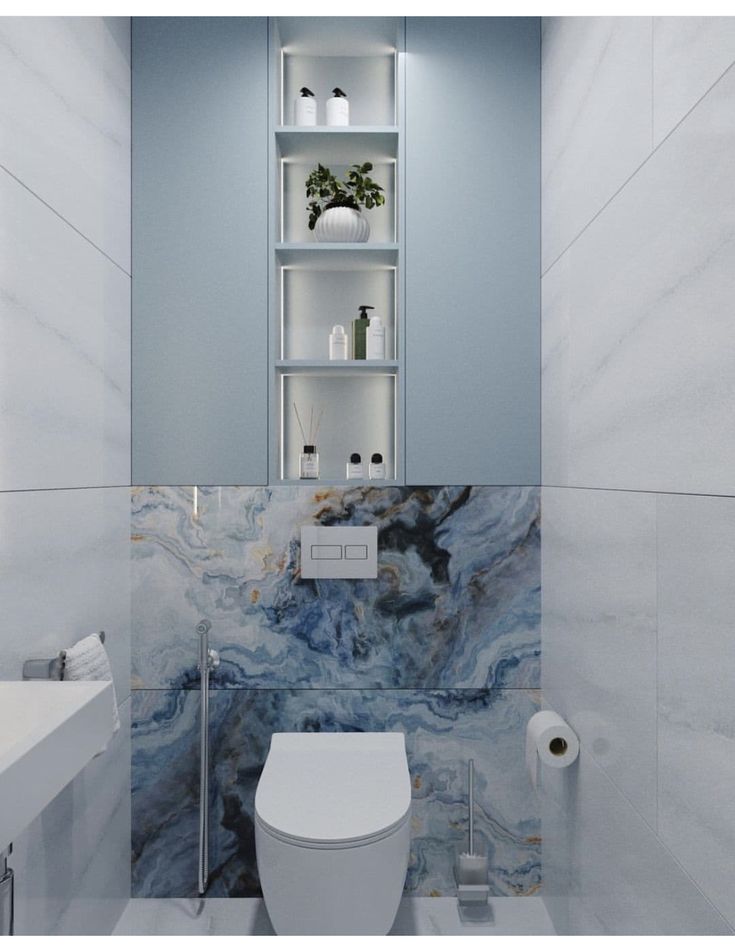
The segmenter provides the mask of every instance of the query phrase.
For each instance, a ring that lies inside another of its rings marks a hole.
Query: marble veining
[[[535,688],[539,681],[539,492],[533,488],[199,488],[195,515],[192,488],[135,488],[132,499],[133,688],[197,688],[195,625],[203,615],[212,621],[211,644],[221,652],[222,663],[213,680],[214,688],[358,687],[363,688]],[[299,525],[377,524],[379,532],[379,575],[377,580],[302,580],[299,571]]]
[[[4,627],[8,631],[0,651],[0,680],[20,679],[25,658],[53,656],[87,634],[104,629],[119,704],[129,695],[130,673],[129,496],[129,488],[94,489],[33,492],[0,492],[0,599],[3,604]]]
[[[531,895],[540,887],[540,845],[537,801],[525,771],[523,745],[524,725],[538,707],[538,693],[521,690],[232,690],[215,692],[212,698],[212,815],[210,896],[251,896],[259,893],[253,831],[254,793],[273,731],[404,731],[413,789],[412,847],[406,891],[409,895],[453,895],[452,865],[456,851],[466,848],[466,760],[474,756],[477,776],[477,835],[490,857],[492,893],[496,895]],[[198,825],[198,693],[184,690],[146,690],[133,693],[133,896],[185,897],[195,894]]]
[[[128,17],[5,17],[0,18],[0,70],[6,87],[14,90],[0,105],[0,164],[128,273],[130,272],[130,22]]]
[[[651,152],[652,146],[651,93],[651,17],[564,17],[545,18],[542,41],[542,269],[547,270]]]
[[[653,115],[654,145],[658,145],[662,140],[735,61],[735,16],[662,16],[653,18]]]
[[[657,500],[660,562],[658,769],[659,835],[677,859],[733,926],[735,922],[735,894],[732,883],[733,853],[735,849],[735,807],[732,790],[735,779],[735,708],[732,701],[735,661],[732,627],[735,604],[735,498],[662,496]]]
[[[5,362],[0,387],[0,437],[4,450],[0,490],[15,490],[128,484],[130,465],[130,279],[12,177],[0,169],[0,203],[3,212],[0,224],[0,329],[13,354]]]
[[[546,338],[542,412],[561,436],[555,446],[545,442],[544,479],[546,483],[642,490],[732,494],[735,426],[729,407],[735,394],[730,358],[735,338],[729,305],[735,291],[735,187],[731,170],[731,155],[735,134],[735,114],[731,106],[735,88],[735,72],[731,71],[715,86],[546,275],[544,283],[562,262],[564,270],[544,294],[543,333]]]
[[[577,935],[732,935],[732,929],[682,868],[652,829],[582,746],[578,767],[566,771],[546,769],[544,773],[544,792],[541,797],[544,843],[544,874],[554,888],[561,887],[546,904],[558,933]]]
[[[112,738],[105,752],[92,760],[83,770],[47,807],[15,841],[11,864],[16,873],[16,932],[20,935],[109,935],[130,896],[130,766],[131,702],[129,698],[120,705],[121,728]]]
[[[543,612],[543,658],[542,685],[547,702],[569,722],[593,758],[654,829],[657,821],[656,719],[657,591],[656,536],[656,497],[652,494],[543,488],[542,499],[544,524],[542,546]]]
[[[269,936],[274,934],[265,906],[260,898],[206,898],[203,902],[198,899],[131,899],[112,935],[122,936],[175,936],[198,935],[225,936]],[[554,935],[554,930],[541,897],[529,897],[521,901],[498,896],[490,901],[491,918],[484,923],[462,921],[457,911],[456,899],[408,897],[402,900],[390,936],[456,936]]]

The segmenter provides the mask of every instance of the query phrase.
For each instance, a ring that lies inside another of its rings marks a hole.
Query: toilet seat
[[[411,804],[410,784],[405,753],[405,741],[402,733],[279,733],[273,735],[269,754],[257,788],[255,803],[255,821],[266,834],[293,846],[320,849],[340,849],[368,845],[398,832],[409,819]]]
[[[255,817],[256,823],[262,830],[266,834],[273,838],[295,847],[328,850],[344,849],[370,845],[391,836],[400,831],[410,818],[410,813],[406,814],[402,820],[386,829],[371,836],[349,839],[342,841],[322,841],[291,836],[278,831],[263,822],[256,813]]]

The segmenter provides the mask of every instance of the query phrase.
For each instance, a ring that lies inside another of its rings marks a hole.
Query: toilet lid
[[[261,823],[279,835],[310,843],[335,844],[360,841],[380,835],[405,819],[410,809],[411,789],[405,750],[405,742],[403,733],[350,733],[278,733],[273,735],[270,750],[256,791],[255,812]]]

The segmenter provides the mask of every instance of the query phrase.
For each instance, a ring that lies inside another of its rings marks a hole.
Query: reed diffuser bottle
[[[299,460],[299,478],[305,480],[319,478],[319,456],[314,445],[304,445]]]
[[[310,410],[309,419],[308,437],[302,421],[295,401],[293,405],[302,438],[303,449],[299,457],[299,479],[306,480],[315,480],[319,478],[319,456],[316,445],[323,412],[323,407],[319,412],[315,422],[313,405]]]

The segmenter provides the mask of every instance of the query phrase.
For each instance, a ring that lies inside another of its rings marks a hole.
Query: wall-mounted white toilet
[[[274,733],[255,797],[255,837],[258,869],[266,907],[277,935],[387,934],[393,923],[403,891],[408,863],[410,840],[411,790],[403,733]]]

